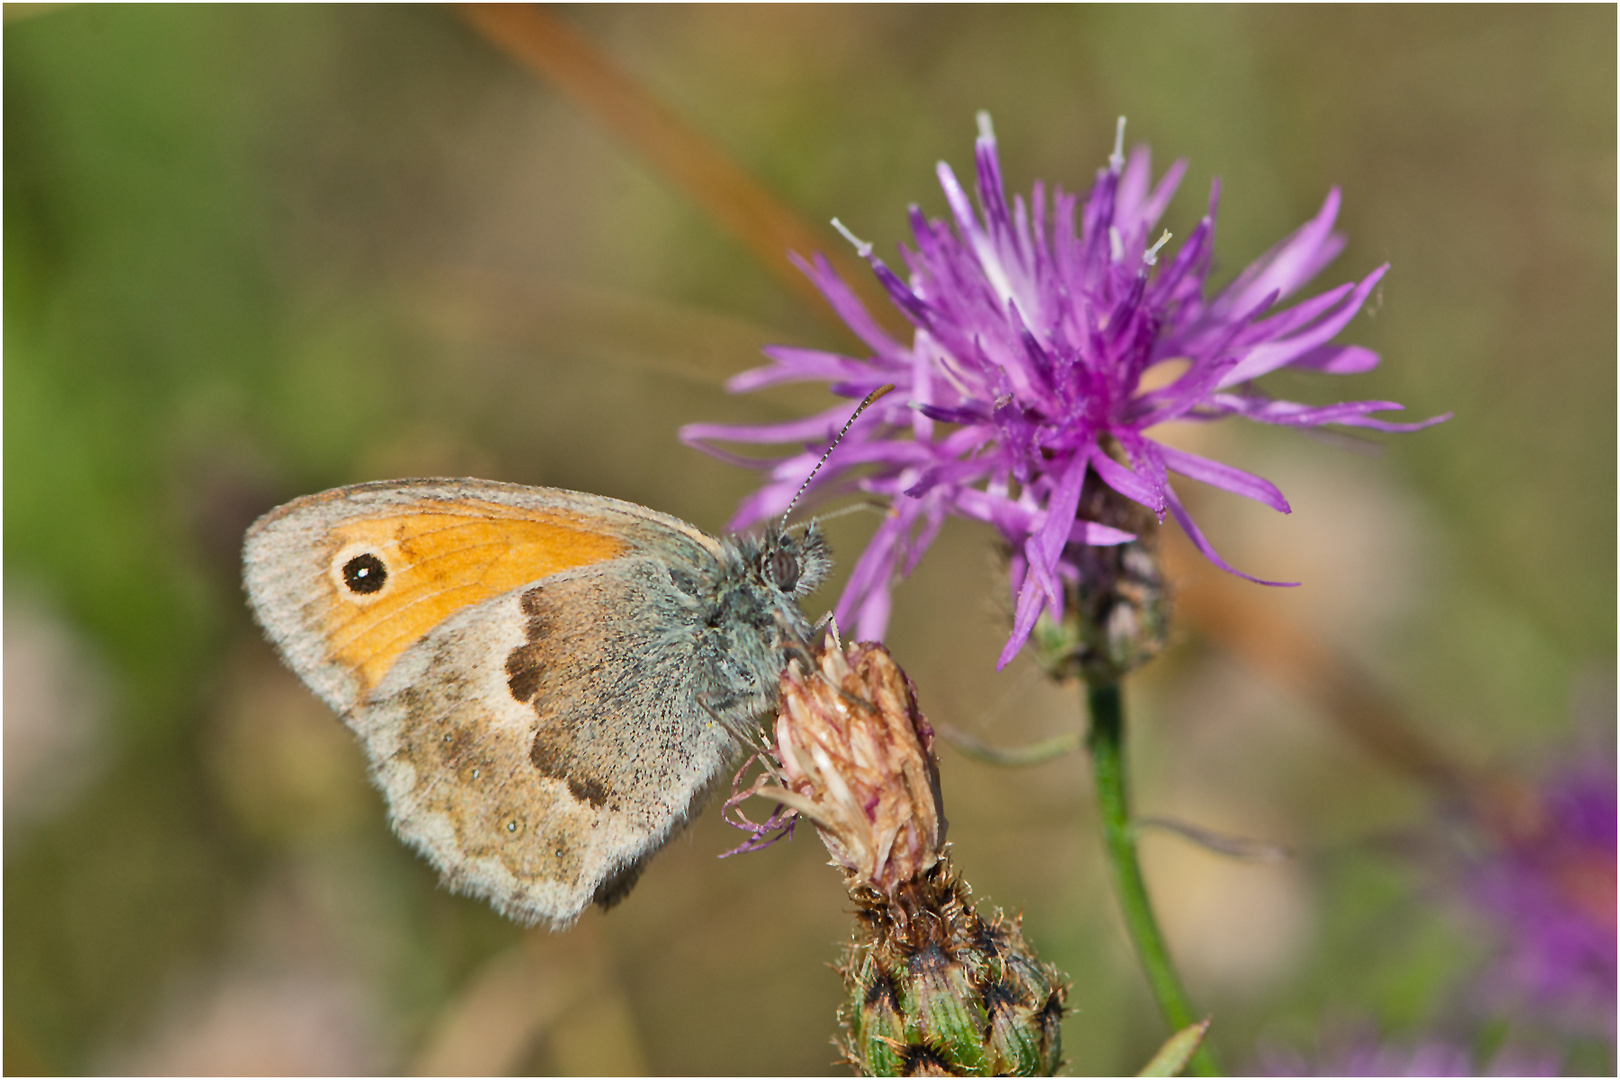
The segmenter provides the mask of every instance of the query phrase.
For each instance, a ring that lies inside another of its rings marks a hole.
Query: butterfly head
[[[799,601],[824,583],[832,567],[831,554],[821,529],[815,523],[791,529],[771,525],[761,534],[733,536],[726,543],[731,570],[723,575],[716,599],[726,625],[739,628],[754,627],[754,633],[764,631],[779,644],[805,642],[812,630]]]
[[[795,531],[773,526],[757,541],[757,551],[753,556],[755,569],[764,582],[789,597],[796,599],[812,593],[825,581],[832,567],[832,555],[819,524],[812,522],[800,530]]]
[[[723,537],[718,575],[700,599],[705,610],[700,616],[708,628],[703,638],[701,665],[710,683],[709,707],[726,716],[750,717],[774,705],[777,680],[787,657],[804,653],[814,630],[799,601],[823,583],[831,568],[831,556],[821,530],[815,525],[791,531],[772,525],[762,534]]]

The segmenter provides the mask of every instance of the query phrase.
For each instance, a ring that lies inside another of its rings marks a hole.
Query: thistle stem
[[[1119,903],[1148,982],[1172,1031],[1179,1031],[1201,1020],[1194,1012],[1170,958],[1151,905],[1139,863],[1128,798],[1122,694],[1118,682],[1087,682],[1087,695],[1091,721],[1088,744],[1091,750],[1105,846]],[[1203,1076],[1221,1075],[1208,1048],[1201,1046],[1189,1062],[1192,1073]]]

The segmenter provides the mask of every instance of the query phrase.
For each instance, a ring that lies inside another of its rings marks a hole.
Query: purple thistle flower
[[[1473,866],[1467,881],[1469,898],[1498,928],[1501,951],[1480,982],[1487,1005],[1514,1011],[1533,1011],[1568,1029],[1601,1032],[1614,1039],[1617,967],[1616,890],[1616,778],[1612,757],[1606,762],[1586,763],[1555,776],[1541,790],[1536,821],[1497,852]]]
[[[1340,197],[1334,188],[1317,214],[1211,298],[1206,298],[1219,184],[1213,186],[1208,211],[1166,266],[1150,236],[1186,169],[1181,160],[1153,185],[1146,148],[1123,155],[1123,117],[1109,163],[1086,198],[1035,184],[1030,199],[1007,202],[989,118],[982,113],[976,149],[978,212],[948,166],[937,168],[954,223],[928,220],[914,205],[909,213],[916,247],[900,249],[910,277],[903,279],[845,230],[915,331],[909,347],[889,337],[822,256],[799,264],[871,353],[866,359],[783,345],[764,350],[774,363],[731,379],[734,393],[795,381],[828,381],[833,394],[858,399],[887,382],[901,390],[876,403],[825,465],[813,488],[821,497],[857,491],[887,499],[891,510],[854,567],[834,615],[863,639],[880,639],[887,625],[892,582],[910,573],[950,513],[994,525],[1011,548],[1015,627],[997,667],[1016,656],[1044,609],[1061,622],[1065,587],[1080,575],[1070,545],[1116,545],[1135,538],[1115,521],[1089,521],[1077,515],[1087,475],[1162,519],[1169,513],[1209,561],[1237,575],[1199,531],[1170,484],[1171,472],[1289,511],[1283,493],[1263,478],[1155,440],[1150,430],[1160,423],[1236,416],[1299,428],[1335,424],[1408,432],[1446,418],[1404,425],[1373,417],[1400,404],[1364,400],[1317,407],[1273,399],[1251,381],[1284,366],[1341,375],[1372,369],[1379,356],[1366,348],[1331,343],[1362,306],[1388,267],[1289,308],[1278,307],[1339,253],[1345,241],[1332,231]],[[783,513],[849,412],[842,404],[813,417],[771,425],[688,425],[682,440],[727,460],[768,470],[767,482],[742,503],[731,525],[739,529]],[[717,449],[712,442],[803,443],[803,451],[780,459],[749,459]]]

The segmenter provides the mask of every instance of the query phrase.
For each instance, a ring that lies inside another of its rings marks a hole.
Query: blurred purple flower
[[[1563,1028],[1615,1035],[1617,962],[1616,901],[1616,775],[1612,756],[1605,762],[1600,758],[1561,772],[1543,787],[1534,824],[1472,870],[1467,883],[1469,899],[1498,926],[1503,949],[1480,983],[1488,1006],[1535,1012]]]
[[[1408,1044],[1381,1040],[1371,1026],[1359,1026],[1351,1031],[1328,1035],[1314,1059],[1293,1050],[1272,1046],[1262,1048],[1254,1073],[1267,1076],[1430,1077],[1503,1076],[1558,1076],[1561,1054],[1505,1045],[1488,1060],[1475,1065],[1475,1055],[1462,1044],[1433,1036]]]
[[[1296,428],[1335,424],[1408,432],[1442,420],[1400,425],[1371,415],[1402,406],[1381,400],[1310,406],[1271,398],[1251,381],[1283,367],[1339,374],[1369,371],[1379,362],[1376,352],[1331,342],[1360,309],[1388,267],[1286,309],[1278,308],[1340,252],[1345,240],[1333,231],[1340,193],[1333,189],[1317,214],[1211,298],[1206,298],[1219,185],[1213,186],[1208,211],[1166,267],[1157,265],[1168,233],[1150,245],[1150,235],[1186,170],[1180,160],[1154,185],[1145,147],[1123,156],[1123,118],[1109,162],[1086,199],[1036,183],[1028,203],[1018,196],[1008,207],[989,118],[982,114],[976,148],[978,212],[948,166],[937,167],[955,227],[910,210],[916,249],[901,248],[911,276],[904,281],[851,235],[893,301],[915,328],[909,347],[889,337],[822,256],[800,265],[872,355],[864,359],[784,345],[765,349],[774,364],[736,376],[728,386],[737,393],[786,382],[827,380],[833,393],[855,399],[888,382],[902,391],[876,403],[816,478],[823,495],[860,491],[887,499],[892,509],[855,565],[834,614],[861,639],[880,639],[888,622],[891,582],[910,573],[949,513],[993,524],[1011,547],[1015,625],[999,666],[1017,654],[1043,610],[1062,618],[1064,587],[1079,575],[1068,546],[1118,544],[1133,538],[1115,522],[1080,520],[1077,513],[1087,474],[1163,519],[1169,512],[1208,560],[1233,573],[1190,519],[1168,477],[1173,472],[1289,511],[1281,491],[1263,478],[1157,441],[1148,433],[1156,424],[1237,416]],[[769,426],[690,424],[682,439],[729,461],[769,470],[769,480],[742,504],[731,525],[738,529],[782,513],[849,412],[840,404],[814,417]],[[805,444],[803,451],[781,459],[749,459],[714,448],[711,441]]]

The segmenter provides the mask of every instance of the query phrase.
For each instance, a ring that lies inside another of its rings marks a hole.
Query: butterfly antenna
[[[790,501],[784,513],[781,525],[785,528],[787,520],[800,497],[805,493],[816,475],[845,435],[866,408],[884,396],[896,389],[895,384],[884,384],[867,395],[854,411]]]

